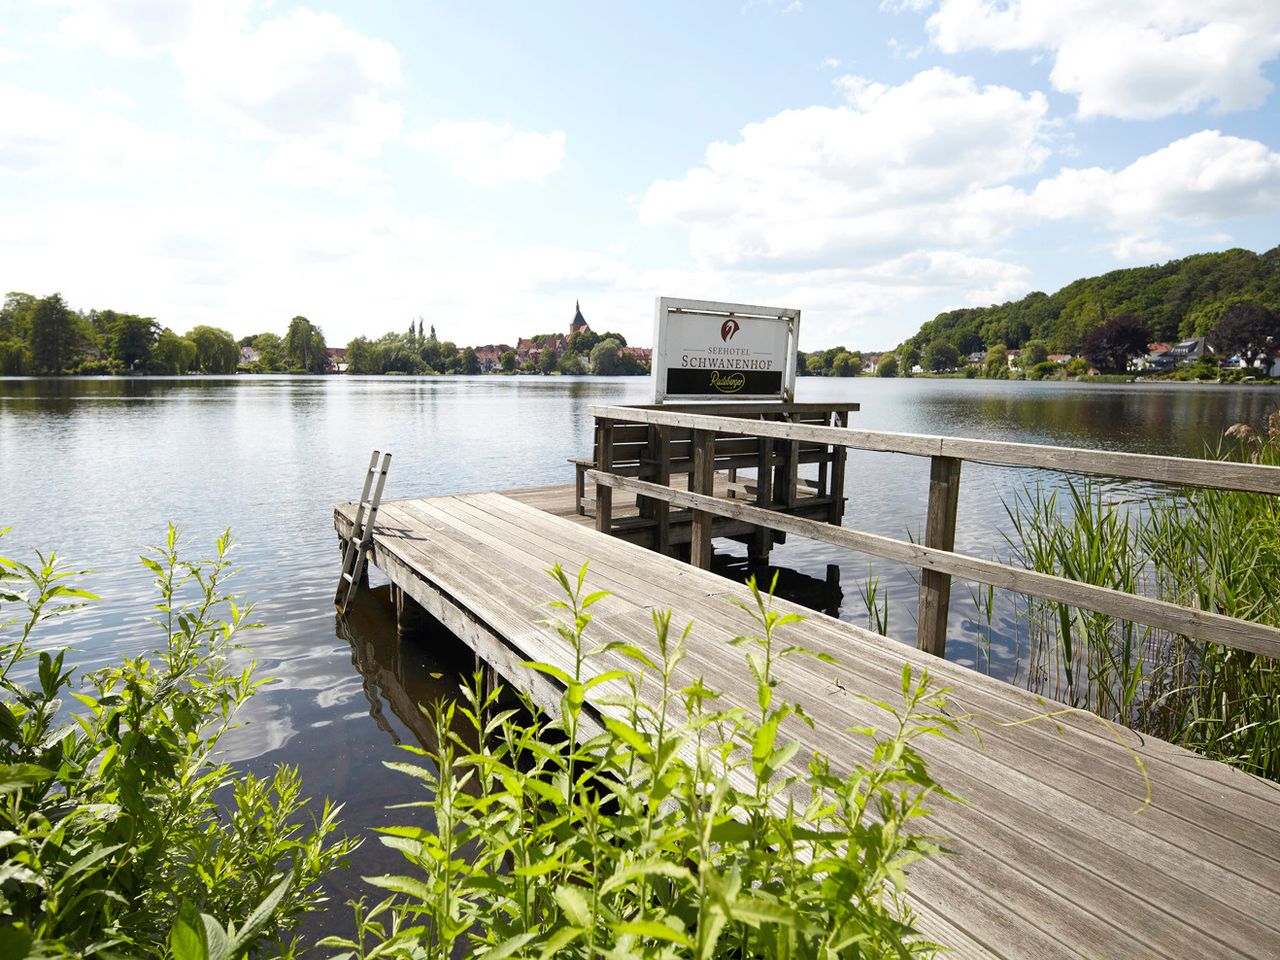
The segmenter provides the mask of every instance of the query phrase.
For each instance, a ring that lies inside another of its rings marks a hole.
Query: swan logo
[[[726,343],[730,341],[740,328],[739,322],[734,318],[730,317],[723,322],[720,333],[722,340]]]

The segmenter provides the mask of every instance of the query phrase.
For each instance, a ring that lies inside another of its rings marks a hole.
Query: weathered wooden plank
[[[653,494],[667,497],[672,503],[779,529],[889,559],[1077,607],[1087,608],[1126,620],[1164,629],[1179,635],[1222,644],[1271,657],[1280,656],[1280,628],[1268,626],[1036,572],[776,512],[763,510],[738,502],[669,489]],[[591,471],[600,484],[641,492],[654,486],[645,482]]]
[[[841,445],[846,448],[927,456],[941,456],[1007,466],[1028,467],[1097,476],[1280,495],[1280,467],[1225,461],[1205,460],[1031,444],[861,430],[698,415],[628,407],[590,407],[591,414],[648,423],[667,423],[692,429],[704,429],[740,435],[752,435]]]
[[[924,542],[925,546],[949,552],[954,550],[957,511],[962,461],[951,457],[932,457],[931,472]],[[919,596],[917,647],[939,657],[945,657],[946,633],[949,616],[951,577],[946,572],[924,569],[922,573]]]
[[[709,497],[713,494],[715,479],[715,434],[708,431],[700,431],[694,434],[694,469],[690,477],[690,490],[696,494]],[[696,567],[707,570],[710,566],[712,555],[712,529],[714,514],[694,509],[691,545],[691,563]]]
[[[1129,815],[1138,794],[1125,791],[1124,772],[1137,784],[1127,751],[1096,723],[1064,716],[1070,735],[1059,740],[1046,724],[992,729],[980,744],[966,737],[935,739],[920,745],[936,776],[971,801],[967,806],[944,805],[931,816],[932,828],[950,834],[957,856],[928,859],[911,870],[910,899],[920,912],[920,928],[969,957],[1224,956],[1264,957],[1280,931],[1280,909],[1271,893],[1280,852],[1274,796],[1249,777],[1148,738],[1134,746],[1147,763],[1157,795],[1146,819]],[[745,616],[720,598],[745,599],[745,591],[707,573],[551,516],[511,499],[491,494],[388,504],[374,539],[374,562],[385,570],[399,561],[393,583],[408,575],[431,584],[428,599],[459,591],[451,602],[486,611],[485,619],[469,613],[482,632],[508,630],[505,649],[525,658],[565,664],[566,648],[549,628],[534,626],[557,589],[543,571],[553,557],[568,565],[592,556],[591,582],[617,593],[596,607],[595,637],[653,644],[645,606],[666,601],[682,616],[698,617],[689,655],[678,671],[682,682],[703,673],[734,703],[753,709],[754,687],[737,674],[725,675],[729,639],[746,628]],[[958,709],[974,708],[1008,721],[1048,708],[1032,695],[818,614],[794,629],[805,646],[836,652],[847,663],[838,669],[804,657],[778,663],[779,695],[800,694],[816,725],[796,728],[809,746],[828,750],[842,769],[866,752],[844,734],[845,727],[881,718],[855,692],[892,700],[904,659],[955,686],[951,696]],[[554,686],[543,697],[559,704]],[[607,655],[596,668],[614,665]],[[792,763],[802,773],[803,755]]]
[[[599,471],[607,473],[613,469],[613,422],[598,418],[596,426],[596,463]],[[612,489],[607,485],[597,483],[594,508],[596,530],[605,533],[610,533],[612,524]]]

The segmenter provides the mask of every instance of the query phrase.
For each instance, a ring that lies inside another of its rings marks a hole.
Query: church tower
[[[579,302],[575,300],[575,314],[570,326],[570,336],[579,332],[585,332],[591,330],[581,311]]]

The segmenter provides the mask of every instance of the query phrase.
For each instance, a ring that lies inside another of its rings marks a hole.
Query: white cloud
[[[484,121],[441,122],[429,130],[409,135],[409,142],[439,156],[446,161],[455,175],[483,187],[493,188],[515,181],[540,183],[561,167],[565,154],[565,135],[563,131],[544,133],[514,130],[509,124],[496,124]]]
[[[108,177],[167,167],[194,152],[193,146],[177,135],[149,131],[118,115],[107,111],[88,111],[60,98],[27,90],[10,84],[0,83],[0,169],[19,174],[50,175],[65,173],[91,178]]]
[[[839,81],[850,105],[789,110],[745,127],[737,143],[714,143],[706,149],[705,161],[678,180],[654,182],[638,206],[645,224],[675,223],[689,227],[692,250],[706,266],[783,270],[876,261],[925,246],[951,247],[991,241],[1009,228],[1000,218],[1007,205],[987,189],[1035,170],[1046,159],[1047,106],[1043,97],[996,86],[980,87],[972,80],[935,67],[894,88],[849,76]]]
[[[1004,4],[987,0],[941,0],[926,23],[935,46],[948,53],[981,48],[999,51],[1048,51],[1055,57],[1050,79],[1056,90],[1077,96],[1080,115],[1148,119],[1209,107],[1219,112],[1259,107],[1274,89],[1262,68],[1280,55],[1280,4],[1250,0],[1163,0],[1157,3],[1117,3],[1112,0],[1015,0]],[[930,6],[926,2],[903,5],[918,10]]]
[[[192,96],[248,136],[274,140],[302,139],[317,142],[341,142],[349,152],[374,155],[384,142],[399,135],[401,107],[386,95],[400,80],[399,54],[389,42],[363,35],[345,26],[336,15],[299,9],[286,16],[265,21],[252,31],[239,31],[206,41],[192,41],[175,52]]]
[[[1100,168],[1066,169],[1036,185],[1031,199],[1035,213],[1046,218],[1098,220],[1117,230],[1147,229],[1162,222],[1207,223],[1213,221],[1280,212],[1280,154],[1259,142],[1225,135],[1215,130],[1205,130],[1178,140],[1114,172]]]
[[[167,53],[199,36],[217,36],[244,26],[251,0],[46,0],[54,5],[71,8],[58,27],[62,39],[75,44],[98,47],[116,57],[140,57]]]
[[[317,189],[344,194],[354,194],[387,183],[387,175],[356,157],[312,142],[296,141],[282,144],[273,151],[262,168],[262,175],[268,180],[293,188]]]
[[[250,18],[251,0],[53,0],[72,9],[60,24],[60,34],[69,42],[98,47],[117,57],[171,55],[191,99],[246,137],[279,142],[306,141],[315,144],[340,144],[349,155],[375,156],[384,143],[400,136],[401,106],[390,94],[401,82],[399,53],[391,43],[353,31],[337,15],[298,8],[255,25]]]

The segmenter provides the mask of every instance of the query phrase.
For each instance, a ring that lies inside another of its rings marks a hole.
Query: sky
[[[1110,270],[1239,246],[1260,252],[1280,242],[1280,3],[1263,0],[978,0],[606,2],[254,2],[250,0],[0,0],[0,288],[42,296],[59,291],[72,307],[141,313],[181,332],[205,322],[241,335],[283,331],[296,314],[321,326],[330,345],[403,328],[418,317],[458,344],[513,343],[519,335],[566,330],[577,300],[593,329],[621,331],[635,346],[651,343],[655,297],[670,296],[800,308],[802,349],[893,347],[941,310],[1006,301]]]

